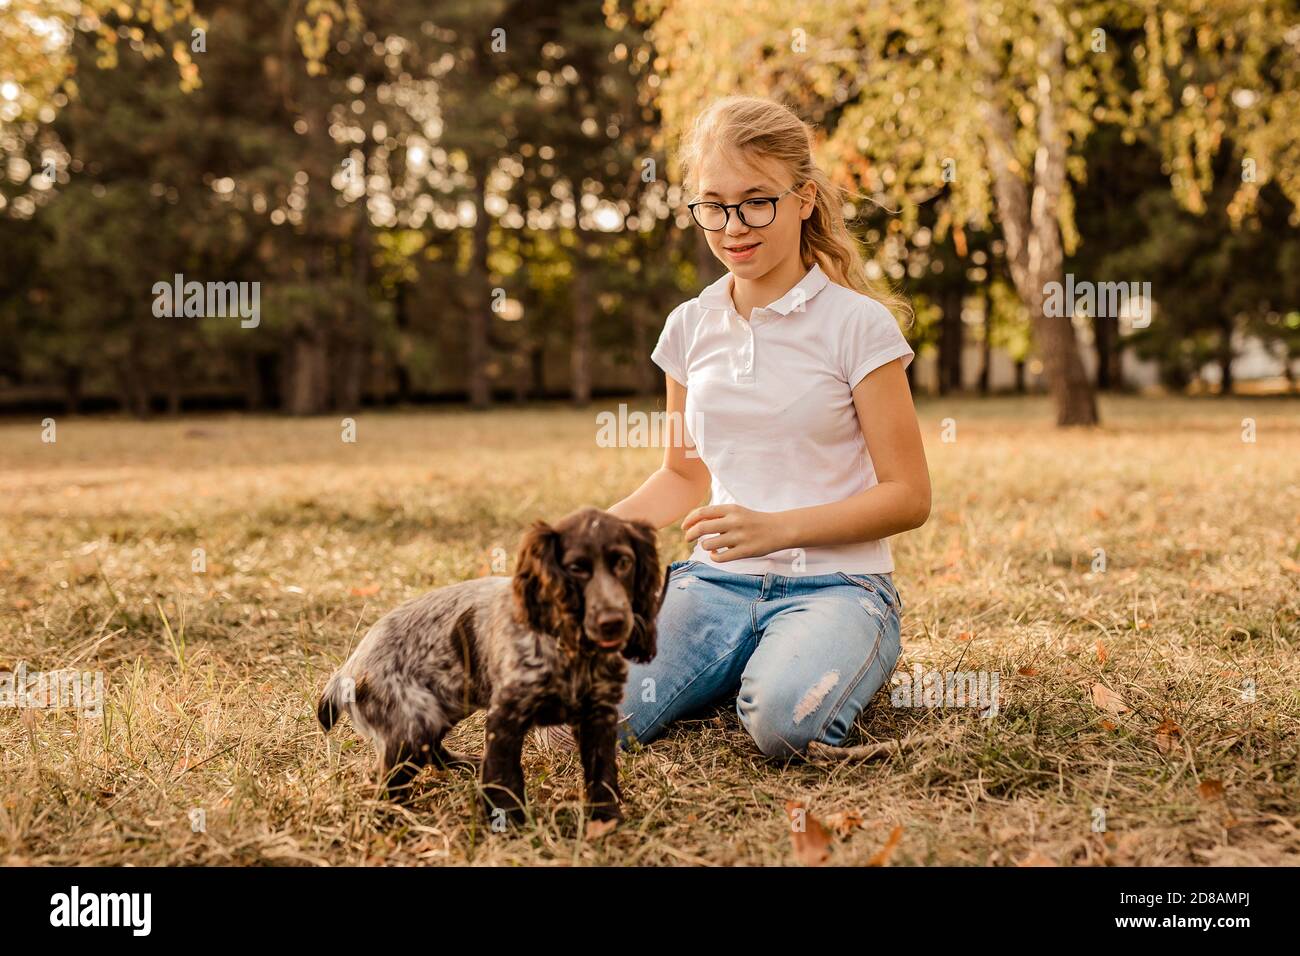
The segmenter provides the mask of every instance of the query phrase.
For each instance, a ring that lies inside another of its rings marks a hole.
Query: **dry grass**
[[[903,668],[998,671],[1002,705],[990,720],[969,709],[896,709],[882,695],[863,717],[860,742],[914,737],[912,748],[869,761],[783,767],[761,761],[728,706],[621,760],[629,821],[615,833],[588,840],[578,810],[579,771],[572,756],[525,750],[535,824],[514,835],[491,835],[476,822],[472,780],[427,774],[420,797],[405,809],[374,799],[369,754],[345,723],[326,739],[315,726],[311,707],[324,678],[377,615],[413,593],[485,572],[532,518],[617,499],[658,463],[656,451],[596,448],[593,414],[553,409],[360,415],[358,443],[343,444],[337,420],[220,418],[146,424],[101,420],[60,420],[57,444],[42,444],[36,423],[0,425],[0,668],[104,670],[108,702],[99,721],[67,712],[0,709],[0,862],[48,864],[791,863],[787,800],[803,800],[817,818],[860,815],[861,825],[835,842],[834,862],[868,863],[901,826],[892,864],[1289,864],[1300,860],[1297,746],[1300,618],[1300,407],[1294,401],[1107,400],[1101,431],[1055,431],[1042,401],[934,402],[921,408],[937,499],[929,525],[894,542],[905,611]],[[1113,689],[1131,709],[1112,716],[1093,703],[1094,684]],[[478,750],[481,716],[456,732],[459,745]],[[677,531],[661,535],[667,559],[686,554]],[[1257,420],[1258,442],[1242,443],[1241,419]],[[191,572],[193,548],[206,549],[207,574]],[[957,442],[939,440],[946,417],[956,420]],[[1105,573],[1091,571],[1095,548],[1105,549]],[[206,833],[191,829],[193,809],[206,813]],[[1105,810],[1106,833],[1093,832],[1095,807]]]

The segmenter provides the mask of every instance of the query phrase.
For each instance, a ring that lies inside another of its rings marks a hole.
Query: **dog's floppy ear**
[[[653,659],[657,650],[657,616],[666,588],[666,577],[661,573],[656,541],[656,530],[644,521],[626,521],[635,556],[636,565],[632,599],[634,619],[632,635],[623,651],[625,657],[637,663],[646,663]]]
[[[566,619],[570,602],[567,579],[560,566],[560,533],[543,521],[536,521],[526,533],[519,552],[513,583],[517,617],[534,631],[561,637],[573,627]]]

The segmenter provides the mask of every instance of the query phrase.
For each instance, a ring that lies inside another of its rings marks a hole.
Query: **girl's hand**
[[[705,535],[716,535],[700,542],[703,548],[710,552],[713,560],[719,562],[749,557],[760,557],[785,547],[779,528],[779,514],[754,511],[735,504],[699,507],[688,514],[682,524],[686,541],[693,542]]]

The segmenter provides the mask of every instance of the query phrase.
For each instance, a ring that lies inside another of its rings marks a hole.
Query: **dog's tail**
[[[325,732],[329,731],[337,721],[342,708],[342,701],[340,697],[340,682],[339,675],[335,674],[328,682],[317,704],[316,715]]]

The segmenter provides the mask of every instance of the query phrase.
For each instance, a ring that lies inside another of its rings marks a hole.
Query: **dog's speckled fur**
[[[456,723],[480,708],[487,708],[486,739],[481,767],[485,811],[503,808],[511,820],[523,819],[524,789],[520,759],[525,734],[534,725],[570,724],[578,741],[589,802],[597,819],[620,819],[616,730],[627,671],[625,658],[648,662],[656,651],[655,619],[664,593],[653,527],[640,522],[627,522],[591,507],[572,513],[552,527],[539,521],[530,529],[521,548],[515,576],[482,578],[444,587],[403,604],[380,619],[327,684],[316,713],[327,731],[344,711],[377,749],[381,778],[390,790],[404,789],[421,766],[479,762],[446,750],[442,739]]]

